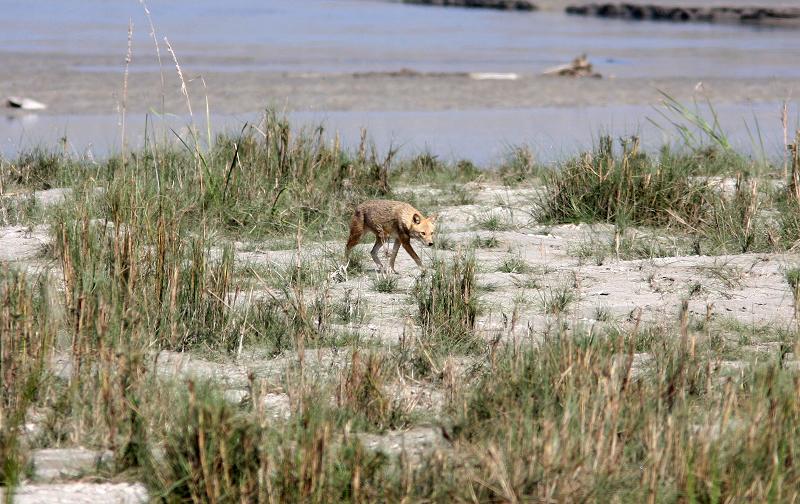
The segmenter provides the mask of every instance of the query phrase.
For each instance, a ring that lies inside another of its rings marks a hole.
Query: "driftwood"
[[[400,70],[392,71],[380,71],[358,72],[353,73],[352,76],[356,78],[371,78],[380,77],[403,78],[420,78],[431,77],[435,78],[452,77],[468,78],[474,80],[517,80],[520,76],[515,73],[481,72],[423,72],[406,68],[401,68]]]
[[[589,61],[585,53],[574,59],[571,63],[561,65],[547,69],[542,73],[545,75],[553,75],[573,77],[581,77],[602,78],[601,74],[593,70],[593,66]]]

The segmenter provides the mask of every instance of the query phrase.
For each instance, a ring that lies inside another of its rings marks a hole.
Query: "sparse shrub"
[[[418,182],[422,177],[428,183],[451,183],[455,181],[462,182],[467,182],[482,176],[483,172],[470,161],[466,160],[460,160],[454,164],[444,162],[437,156],[431,153],[423,153],[406,161],[400,162],[393,174],[396,179],[407,182]]]
[[[23,479],[28,457],[21,443],[28,408],[39,399],[44,381],[48,373],[48,367],[57,328],[51,319],[45,278],[31,283],[25,274],[3,267],[0,271],[0,374],[4,383],[0,395],[0,486],[15,487]]]
[[[360,323],[366,318],[366,309],[364,300],[359,293],[353,294],[354,289],[350,288],[345,290],[343,301],[336,305],[334,310],[340,321],[347,323]]]
[[[165,448],[165,460],[169,472],[164,483],[169,499],[199,502],[240,502],[256,500],[263,483],[259,476],[262,467],[266,461],[264,448],[267,432],[256,423],[235,410],[210,390],[190,384],[187,404],[175,411],[184,411],[176,420],[175,426],[168,435]]]
[[[712,208],[710,212],[710,221],[702,228],[702,232],[714,251],[744,253],[757,250],[768,251],[774,247],[769,242],[769,237],[759,213],[761,202],[757,180],[749,180],[741,174],[737,174],[735,191],[733,195],[716,194],[712,200]]]
[[[549,287],[539,291],[541,306],[546,314],[559,316],[564,313],[575,300],[575,295],[573,290],[566,286],[558,288],[553,288]]]
[[[441,234],[437,232],[434,248],[436,250],[444,250],[451,251],[455,250],[457,246],[455,241],[453,239],[446,235]]]
[[[189,393],[170,424],[165,445],[165,470],[149,474],[152,486],[156,487],[167,501],[217,502],[256,502],[260,500],[280,502],[322,502],[386,501],[403,491],[388,483],[385,473],[388,461],[384,455],[365,450],[355,437],[335,438],[339,428],[334,417],[338,413],[317,395],[307,397],[296,421],[283,423],[263,422],[251,413],[237,410],[224,401],[218,393],[206,387],[190,384]],[[361,402],[375,392],[363,393],[370,386],[369,377],[363,374],[366,370],[359,368],[357,373],[361,380],[350,381],[353,403],[343,403],[345,409],[356,403],[371,415],[378,410],[374,401]]]
[[[546,222],[610,222],[637,225],[666,225],[677,218],[690,225],[698,223],[708,210],[708,201],[711,195],[710,188],[704,182],[693,179],[684,168],[671,164],[656,163],[636,150],[624,152],[620,160],[614,157],[609,139],[605,148],[570,162],[560,170],[550,172],[544,177],[548,192],[541,204],[538,218]]]
[[[490,236],[483,238],[477,236],[473,239],[472,244],[473,248],[483,248],[488,249],[495,248],[499,247],[500,243],[494,234]]]
[[[794,267],[786,270],[785,275],[787,281],[792,291],[795,309],[794,315],[800,324],[800,268]]]
[[[397,291],[398,285],[398,277],[393,274],[379,274],[373,281],[373,287],[377,292],[384,293],[393,293]]]
[[[402,425],[404,415],[386,389],[388,367],[384,357],[378,354],[370,353],[364,356],[357,350],[353,351],[350,365],[341,378],[336,393],[337,407],[349,410],[352,416],[364,417],[369,424],[380,430],[387,428],[394,428]]]
[[[349,257],[349,261],[347,267],[347,272],[355,275],[362,274],[366,271],[365,265],[367,261],[367,253],[361,248],[357,247],[352,249]]]
[[[593,239],[591,240],[585,240],[573,247],[569,248],[569,253],[578,259],[581,265],[591,260],[595,264],[599,266],[605,263],[609,250],[607,245],[599,241]]]
[[[462,184],[463,185],[454,185],[445,190],[449,196],[449,198],[453,204],[459,206],[475,204],[475,192],[468,187]]]
[[[34,190],[44,190],[60,186],[69,182],[71,173],[79,163],[75,162],[71,157],[49,149],[37,148],[27,152],[21,153],[16,160],[10,162],[4,160],[0,161],[0,188],[23,187]]]
[[[611,312],[608,307],[603,306],[599,306],[595,308],[594,316],[595,320],[603,322],[609,322],[613,320],[613,316]]]
[[[427,275],[418,277],[413,290],[418,310],[418,318],[424,330],[426,342],[436,347],[441,351],[466,351],[475,350],[478,344],[474,334],[475,321],[478,311],[477,288],[475,280],[476,261],[473,255],[459,254],[450,263],[435,259]]]
[[[530,272],[531,270],[530,266],[521,257],[515,256],[506,256],[498,268],[498,272],[522,274]]]
[[[698,282],[694,282],[688,286],[688,297],[691,298],[702,293],[703,289],[703,285]]]
[[[692,251],[689,243],[689,237],[678,233],[667,231],[662,232],[654,229],[641,232],[637,229],[631,230],[624,228],[618,227],[608,249],[609,253],[613,252],[621,260],[649,259],[663,257],[690,255]]]
[[[490,212],[478,218],[477,225],[478,229],[492,231],[504,231],[512,228],[511,224],[507,220],[493,212]]]
[[[499,169],[499,175],[504,184],[509,185],[515,185],[530,179],[538,175],[540,171],[535,162],[533,154],[528,146],[512,148],[506,157]]]
[[[19,194],[11,196],[4,196],[0,193],[0,225],[28,225],[40,223],[44,220],[45,215],[44,210],[33,195],[25,195]]]

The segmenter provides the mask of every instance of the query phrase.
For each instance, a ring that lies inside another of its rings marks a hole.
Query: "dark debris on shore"
[[[403,3],[421,5],[462,7],[473,8],[480,8],[502,10],[533,11],[538,9],[535,4],[527,0],[403,0]]]
[[[565,11],[569,14],[631,20],[645,20],[683,22],[714,22],[751,24],[800,26],[800,8],[733,7],[684,7],[662,6],[647,4],[621,3],[592,3],[588,4],[568,6]]]

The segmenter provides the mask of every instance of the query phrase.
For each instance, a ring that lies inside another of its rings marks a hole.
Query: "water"
[[[412,68],[422,71],[484,71],[529,72],[567,61],[585,51],[619,76],[750,77],[800,77],[799,59],[800,37],[792,30],[704,24],[635,23],[568,16],[553,12],[524,13],[414,6],[371,0],[150,0],[149,5],[159,36],[166,35],[182,57],[201,57],[197,69],[315,72],[344,72]],[[4,0],[0,28],[0,49],[19,52],[53,52],[87,56],[86,71],[119,70],[119,60],[113,66],[92,64],[93,55],[112,55],[121,61],[126,49],[128,19],[135,23],[134,55],[151,55],[153,46],[143,9],[137,1],[79,0],[38,0],[32,8],[30,0]],[[153,70],[151,58],[134,57],[133,71]]]
[[[387,152],[390,147],[399,147],[401,156],[431,153],[447,160],[468,159],[488,168],[503,160],[511,148],[527,146],[540,162],[558,162],[594,146],[599,134],[640,135],[645,149],[656,149],[665,144],[681,144],[681,137],[652,107],[633,105],[611,105],[591,107],[542,107],[538,108],[425,111],[371,111],[293,112],[288,115],[294,126],[309,129],[323,126],[331,139],[334,131],[340,134],[344,147],[353,150],[357,148],[363,126],[380,152]],[[68,140],[67,151],[78,156],[102,154],[109,150],[119,152],[121,141],[117,118],[104,115],[57,116],[28,115],[0,121],[0,145],[7,155],[24,150],[24,146],[36,145],[55,146],[63,136]],[[760,157],[776,158],[783,150],[783,132],[779,117],[781,104],[776,102],[753,105],[722,105],[715,109],[722,124],[733,126],[724,130],[735,149]],[[150,138],[170,138],[178,145],[172,129],[185,137],[188,118],[174,117],[162,122],[149,117]],[[212,123],[217,131],[224,130],[236,136],[244,123],[257,124],[260,117],[254,114],[212,116]],[[146,116],[137,114],[128,118],[129,145],[143,145]],[[788,110],[792,126],[800,126],[800,111],[796,105]],[[202,121],[196,125],[199,131],[206,131]]]
[[[394,71],[402,68],[440,72],[514,72],[534,74],[547,67],[571,60],[577,53],[588,52],[595,63],[622,85],[627,78],[752,79],[800,79],[800,36],[796,31],[726,25],[641,23],[573,17],[553,12],[527,13],[411,6],[373,0],[150,0],[149,4],[159,37],[167,35],[176,51],[193,72],[213,71],[236,72],[345,73],[368,71]],[[339,130],[347,145],[357,142],[361,125],[367,127],[380,147],[401,143],[406,154],[426,150],[451,158],[472,158],[482,162],[496,159],[510,145],[529,144],[546,159],[590,145],[600,130],[619,135],[639,132],[655,144],[663,140],[663,132],[647,122],[646,116],[658,117],[650,107],[610,104],[594,107],[541,107],[534,109],[489,109],[350,111],[293,110],[292,118],[302,124],[326,123],[331,130]],[[138,1],[80,0],[39,0],[4,0],[0,29],[0,62],[4,52],[68,56],[74,71],[121,73],[129,18],[135,24],[132,72],[157,72],[152,41],[142,7]],[[8,157],[35,144],[53,145],[65,134],[78,153],[90,148],[96,155],[119,149],[118,118],[113,115],[12,115],[0,121],[0,151]],[[770,144],[782,136],[778,119],[781,97],[772,102],[752,104],[740,101],[719,104],[722,120],[737,143],[749,148],[756,121]],[[215,129],[237,129],[245,119],[253,120],[256,115],[214,116]],[[130,144],[139,146],[144,129],[144,115],[129,118]]]

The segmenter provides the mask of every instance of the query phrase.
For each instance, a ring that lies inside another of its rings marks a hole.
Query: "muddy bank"
[[[773,8],[777,9],[792,8],[798,5],[796,3],[788,0],[657,0],[657,4],[662,7],[684,7],[713,8],[725,7],[748,8]],[[587,5],[591,3],[602,3],[600,2],[592,2],[588,0],[536,0],[535,2],[538,8],[542,11],[548,11],[563,12],[566,7],[574,5]],[[655,0],[628,0],[626,3],[641,5],[651,5]]]
[[[680,22],[731,23],[753,24],[773,26],[783,26],[800,27],[800,8],[784,7],[728,7],[724,6],[712,7],[690,7],[627,3],[590,3],[592,4],[567,6],[565,10],[568,14],[606,18]]]
[[[675,60],[687,51],[677,48],[662,58],[644,49],[610,50],[606,55],[590,54],[595,70],[609,78],[577,80],[538,75],[550,66],[567,60],[538,65],[531,64],[527,72],[519,72],[517,80],[474,80],[456,69],[430,73],[415,67],[413,72],[392,71],[331,74],[282,73],[253,70],[207,71],[202,72],[206,87],[198,78],[186,83],[193,105],[208,98],[212,113],[229,114],[256,112],[268,104],[290,111],[401,111],[506,108],[658,104],[660,89],[681,100],[691,100],[697,84],[702,79],[705,92],[715,103],[769,102],[798,93],[796,76],[790,73],[781,78],[775,73],[796,51],[750,51],[736,57],[737,64],[748,65],[750,77],[737,77],[721,72],[712,74],[722,63],[712,54],[696,70]],[[49,108],[38,115],[95,114],[116,114],[119,109],[121,78],[119,72],[83,72],[75,63],[79,58],[56,53],[35,55],[4,53],[0,77],[5,93],[31,96],[47,104]],[[152,109],[159,110],[163,98],[166,112],[181,114],[186,112],[185,98],[179,93],[180,83],[173,74],[165,73],[166,89],[162,96],[158,71],[141,71],[129,76],[127,113],[146,113]],[[183,69],[188,74],[197,75],[200,61],[188,58]],[[12,120],[20,113],[5,108],[6,115]],[[665,76],[679,66],[680,76]],[[514,72],[516,68],[502,66],[497,70]],[[760,75],[774,75],[768,80]]]
[[[533,3],[527,0],[403,0],[403,3],[420,5],[441,6],[494,9],[499,10],[509,10],[530,11],[537,10],[537,6]]]

